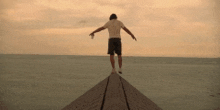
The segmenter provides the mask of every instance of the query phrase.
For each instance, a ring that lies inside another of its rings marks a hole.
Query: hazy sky
[[[107,51],[108,33],[107,29],[99,33],[95,34],[95,38],[91,39],[89,35],[92,31],[105,24],[109,20],[109,16],[113,13],[116,13],[118,17],[124,24],[137,38],[137,42],[132,39],[132,38],[121,29],[123,52],[123,56],[142,56],[189,57],[220,57],[220,40],[219,27],[220,9],[218,5],[220,0],[0,0],[0,53],[7,54],[43,54],[88,55],[107,55]]]

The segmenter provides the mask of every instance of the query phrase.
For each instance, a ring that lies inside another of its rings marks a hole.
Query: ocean
[[[12,55],[0,54],[0,101],[4,103],[8,108],[10,110],[60,110],[110,75],[111,71],[111,64],[108,56],[88,56],[66,55]],[[123,73],[121,76],[142,93],[164,110],[214,110],[220,107],[220,58],[185,58],[163,57],[127,57],[123,57]],[[117,58],[115,56],[116,64],[116,69],[118,69]]]

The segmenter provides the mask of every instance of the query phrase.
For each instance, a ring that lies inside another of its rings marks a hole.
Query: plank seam
[[[103,110],[105,99],[107,89],[109,81],[109,77],[110,77],[109,75],[107,82],[104,94],[102,104],[100,110]]]
[[[129,104],[127,98],[127,96],[125,92],[124,86],[121,80],[121,76],[120,75],[120,79],[122,86],[122,90],[123,88],[124,95],[126,102],[126,103],[128,110],[130,110]]]

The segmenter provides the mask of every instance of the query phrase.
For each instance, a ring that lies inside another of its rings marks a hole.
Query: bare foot
[[[122,73],[122,69],[120,67],[118,71],[121,75]]]
[[[112,69],[111,75],[112,74],[113,74],[117,73],[115,69]]]

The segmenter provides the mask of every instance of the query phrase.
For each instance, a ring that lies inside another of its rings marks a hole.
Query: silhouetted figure
[[[130,35],[131,35],[132,38],[137,41],[137,40],[133,34],[131,33],[129,29],[125,27],[123,23],[121,21],[117,20],[117,18],[116,14],[112,14],[109,19],[111,20],[109,21],[103,26],[97,29],[90,34],[90,35],[92,39],[94,38],[94,34],[97,32],[101,31],[107,28],[108,28],[109,35],[108,48],[108,54],[110,54],[110,59],[112,67],[112,74],[117,72],[116,71],[115,66],[114,54],[115,52],[118,56],[119,71],[118,72],[122,74],[122,56],[121,58],[122,52],[121,53],[122,48],[121,39],[120,30],[121,28]]]

